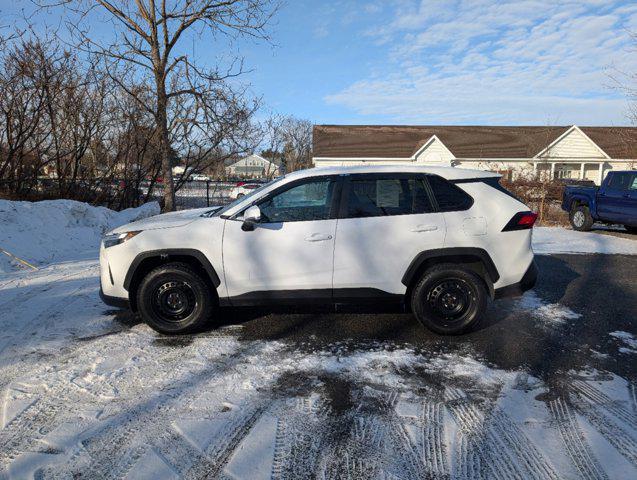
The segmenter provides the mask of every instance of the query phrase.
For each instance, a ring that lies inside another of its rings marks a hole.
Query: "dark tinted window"
[[[519,201],[521,200],[515,195],[500,184],[500,177],[490,177],[482,179],[482,182],[503,193]]]
[[[457,186],[438,176],[432,176],[434,175],[428,177],[433,193],[437,201],[440,211],[457,211],[469,209],[473,203],[473,199],[465,192]]]
[[[423,179],[415,177],[399,177],[394,176],[385,178],[379,177],[352,177],[350,181],[348,200],[347,218],[352,218],[429,213],[433,210]]]
[[[261,222],[266,223],[321,220],[329,219],[335,182],[331,180],[322,179],[297,185],[279,193],[259,204],[262,218]]]
[[[609,181],[609,188],[616,190],[628,190],[633,188],[635,174],[627,172],[625,173],[613,173]]]

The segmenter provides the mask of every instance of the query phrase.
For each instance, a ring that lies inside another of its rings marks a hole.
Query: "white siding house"
[[[405,163],[420,163],[428,165],[449,165],[461,168],[473,168],[497,171],[512,177],[523,176],[537,176],[548,178],[589,179],[599,184],[609,169],[632,169],[637,167],[637,127],[581,127],[576,126],[552,127],[428,126],[342,126],[319,125],[314,128],[314,166],[350,165],[364,163],[384,164]]]
[[[252,154],[239,160],[236,162],[231,164],[226,167],[226,175],[229,177],[256,178],[272,178],[280,175],[281,171],[280,166],[256,154]]]

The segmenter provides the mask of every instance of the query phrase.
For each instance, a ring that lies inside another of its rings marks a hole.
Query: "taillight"
[[[536,213],[529,211],[525,212],[520,212],[516,213],[503,229],[503,232],[508,231],[512,231],[528,229],[532,229],[538,216]]]

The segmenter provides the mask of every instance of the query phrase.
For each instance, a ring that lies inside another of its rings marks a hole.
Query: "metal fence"
[[[58,184],[54,179],[42,178],[32,182],[25,188],[17,188],[15,181],[0,180],[0,198],[9,198],[15,200],[29,200],[33,201],[46,199],[69,198],[116,209],[128,208],[150,200],[162,201],[164,185],[160,182],[143,181],[139,183],[116,179],[82,179],[76,181],[73,188],[61,193]],[[176,206],[178,210],[224,205],[234,200],[230,195],[233,188],[237,186],[237,181],[231,181],[209,180],[210,181],[188,181],[181,184],[176,192]],[[264,183],[268,180],[250,180],[250,183]]]
[[[190,181],[183,184],[176,193],[176,205],[178,209],[200,208],[227,204],[234,199],[230,197],[231,190],[236,186],[236,182],[214,181]],[[155,184],[150,197],[159,201],[163,195],[163,184]],[[141,184],[140,195],[147,196],[149,185]]]

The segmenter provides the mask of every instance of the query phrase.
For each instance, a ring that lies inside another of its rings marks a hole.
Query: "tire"
[[[441,264],[428,269],[422,276],[412,291],[411,302],[412,310],[417,320],[424,326],[437,333],[445,335],[456,335],[465,332],[478,325],[482,319],[487,307],[488,292],[483,279],[473,271],[461,265],[451,264]]]
[[[181,263],[169,263],[156,268],[146,275],[139,286],[137,293],[137,302],[138,310],[143,320],[152,328],[160,333],[171,334],[180,334],[193,332],[202,328],[209,320],[214,304],[214,297],[207,282],[187,264]]]
[[[632,226],[626,225],[624,226],[627,232],[633,234],[637,234],[637,226]]]
[[[576,206],[571,208],[569,217],[572,228],[577,231],[588,231],[592,228],[594,221],[587,206]]]
[[[237,199],[245,196],[245,194],[241,193],[237,194],[237,198],[236,196]]]

